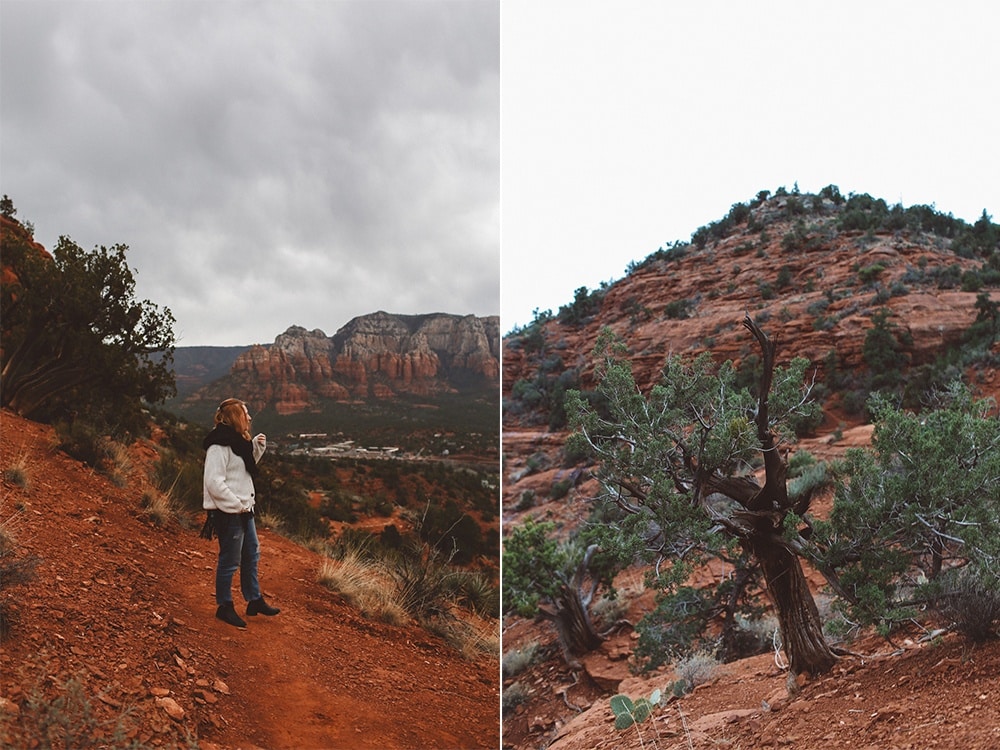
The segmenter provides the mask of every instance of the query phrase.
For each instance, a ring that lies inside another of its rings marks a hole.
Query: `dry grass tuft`
[[[720,665],[719,661],[713,654],[706,651],[697,651],[677,661],[674,666],[675,672],[684,683],[688,691],[699,685],[710,681],[715,675]]]
[[[169,493],[165,493],[155,490],[148,490],[143,495],[141,502],[141,506],[150,520],[158,526],[164,526],[174,515],[174,505],[171,497]]]
[[[38,561],[36,557],[19,555],[16,548],[19,526],[23,520],[24,510],[22,506],[10,514],[6,514],[0,502],[0,590],[27,583],[34,579]],[[16,615],[10,605],[14,602],[11,595],[5,593],[0,599],[0,640],[5,639],[10,633],[15,623]]]
[[[27,450],[22,448],[11,463],[3,470],[3,477],[6,481],[23,490],[28,491],[31,489],[31,468]]]
[[[425,620],[423,624],[426,629],[438,635],[467,660],[473,661],[485,655],[495,657],[499,654],[500,646],[499,632],[487,622],[470,619],[462,619],[445,614]]]
[[[133,462],[128,447],[115,441],[110,441],[106,448],[107,459],[106,473],[110,481],[116,486],[122,488],[128,485],[129,477],[133,468]]]
[[[268,512],[260,513],[255,509],[254,514],[256,528],[266,528],[281,536],[286,536],[286,531],[283,519],[277,514]]]
[[[539,642],[533,641],[519,649],[509,651],[503,655],[502,662],[502,675],[504,679],[509,679],[515,676],[533,664],[538,656],[539,648]]]
[[[409,615],[396,598],[393,580],[378,563],[364,558],[362,554],[354,550],[349,550],[339,559],[327,559],[323,561],[317,580],[329,589],[338,593],[350,604],[358,609],[367,616],[391,624],[400,625],[409,621]]]

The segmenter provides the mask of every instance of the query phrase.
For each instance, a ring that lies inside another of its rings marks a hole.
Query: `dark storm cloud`
[[[127,243],[140,295],[174,311],[181,345],[267,342],[292,323],[331,332],[355,316],[374,311],[496,314],[499,310],[500,236],[499,3],[478,0],[262,2],[153,2],[2,0],[1,186],[47,247],[64,233],[84,247]]]

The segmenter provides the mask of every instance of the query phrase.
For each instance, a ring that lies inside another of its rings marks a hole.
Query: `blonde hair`
[[[225,424],[230,426],[247,440],[251,440],[250,421],[246,404],[239,399],[229,398],[222,402],[215,413],[214,420],[215,424]]]

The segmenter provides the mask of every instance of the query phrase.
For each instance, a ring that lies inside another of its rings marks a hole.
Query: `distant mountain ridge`
[[[318,328],[311,331],[295,324],[276,337],[274,344],[243,347],[204,347],[178,348],[175,357],[181,411],[190,411],[229,394],[237,394],[258,410],[269,409],[281,416],[320,410],[324,404],[387,401],[400,397],[430,397],[472,391],[500,395],[500,317],[450,314],[400,315],[379,311],[352,319],[331,337]]]
[[[211,382],[227,375],[238,357],[250,348],[247,344],[243,346],[195,346],[175,348],[173,364],[178,396],[182,398],[192,393]]]

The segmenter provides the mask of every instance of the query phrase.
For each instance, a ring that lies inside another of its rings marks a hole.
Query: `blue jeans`
[[[232,582],[236,569],[240,570],[241,593],[247,602],[260,598],[261,594],[258,581],[258,563],[260,555],[260,547],[255,527],[253,514],[244,515],[220,513],[221,519],[217,527],[219,546],[219,556],[216,571],[216,599],[218,606],[232,601]]]

